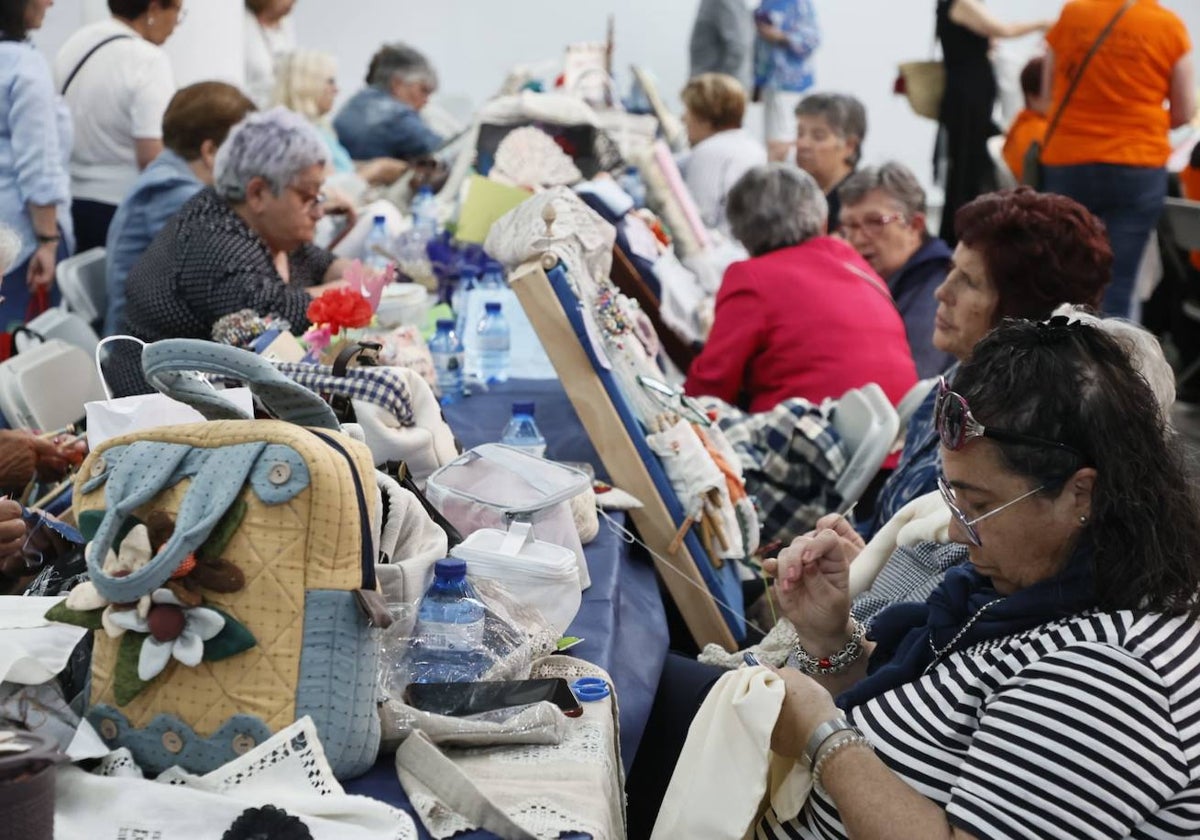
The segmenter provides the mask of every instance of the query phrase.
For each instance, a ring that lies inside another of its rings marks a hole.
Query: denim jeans
[[[1150,235],[1155,229],[1164,206],[1167,189],[1167,172],[1161,169],[1103,164],[1086,164],[1070,166],[1044,168],[1044,191],[1065,195],[1077,200],[1102,220],[1107,229],[1114,254],[1113,279],[1102,302],[1105,316],[1137,317],[1136,285],[1139,266]]]

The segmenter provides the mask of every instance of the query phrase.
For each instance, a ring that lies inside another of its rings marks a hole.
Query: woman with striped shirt
[[[755,831],[761,838],[997,838],[1072,837],[1195,838],[1200,830],[1200,514],[1156,400],[1120,345],[1094,327],[1057,318],[1047,323],[1009,322],[982,340],[949,387],[939,392],[936,419],[943,459],[942,491],[953,515],[952,538],[968,546],[970,566],[954,569],[925,604],[898,604],[875,617],[868,638],[849,615],[848,560],[832,530],[799,538],[776,561],[777,593],[799,636],[791,667],[781,670],[788,690],[771,742],[775,753],[811,760],[815,786],[800,816],[784,823],[770,810]]]

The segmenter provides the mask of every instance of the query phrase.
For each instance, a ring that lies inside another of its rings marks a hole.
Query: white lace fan
[[[497,147],[494,165],[489,174],[493,179],[516,186],[535,188],[572,185],[582,180],[582,174],[571,159],[554,141],[548,134],[531,125],[515,129],[506,135]]]

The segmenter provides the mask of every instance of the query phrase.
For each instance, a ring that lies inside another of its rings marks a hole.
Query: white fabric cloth
[[[0,598],[0,681],[28,685],[37,685],[51,679],[65,667],[73,649],[87,632],[86,628],[49,622],[44,617],[46,612],[64,598],[60,597],[27,597],[7,596]]]
[[[757,822],[765,797],[778,815],[787,820],[799,814],[811,789],[811,773],[793,760],[774,755],[770,750],[770,739],[785,697],[785,681],[771,670],[760,666],[725,673],[711,690],[692,723],[654,827],[651,840],[673,840],[677,838],[725,840],[747,836]]]
[[[286,17],[275,27],[264,27],[250,10],[246,9],[244,20],[244,62],[245,76],[244,89],[249,97],[260,110],[269,108],[273,103],[275,80],[275,64],[280,54],[294,50],[296,46],[294,28],[290,16]]]
[[[219,840],[244,810],[271,804],[302,820],[315,840],[414,840],[418,836],[411,818],[400,810],[368,797],[346,795],[330,769],[310,717],[303,718],[237,759],[204,776],[195,776],[171,767],[155,781],[146,780],[125,750],[119,750],[103,762],[96,775],[69,766],[58,770],[55,822],[55,840],[94,840],[99,837],[151,837]]]
[[[719,131],[697,144],[680,164],[685,183],[695,202],[705,226],[719,230],[726,235],[731,235],[725,209],[726,199],[730,189],[750,168],[767,163],[767,153],[762,143],[742,128]]]
[[[118,205],[139,173],[134,139],[161,139],[163,114],[176,89],[172,69],[164,50],[144,39],[123,22],[110,18],[85,26],[70,37],[58,52],[54,67],[56,88],[60,91],[70,74],[93,46],[114,35],[130,36],[104,45],[88,59],[64,95],[74,123],[74,142],[71,159],[72,197]]]
[[[951,515],[939,492],[935,491],[911,501],[898,510],[895,515],[884,524],[851,564],[850,570],[849,595],[854,598],[869,588],[898,545],[909,546],[919,542],[949,543],[949,527]]]

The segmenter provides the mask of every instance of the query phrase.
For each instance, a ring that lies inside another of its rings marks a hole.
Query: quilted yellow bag
[[[335,773],[343,778],[363,773],[374,763],[381,738],[376,707],[379,635],[366,611],[377,603],[371,523],[378,493],[370,450],[343,434],[327,404],[251,353],[207,342],[171,339],[146,346],[142,357],[147,379],[163,393],[192,405],[213,422],[162,427],[108,440],[85,460],[75,485],[74,512],[89,543],[85,552],[91,579],[48,615],[96,629],[88,718],[110,747],[127,746],[142,767],[157,772],[175,764],[194,772],[208,772],[254,747],[301,716],[311,715]],[[278,420],[246,420],[193,371],[244,380]]]

